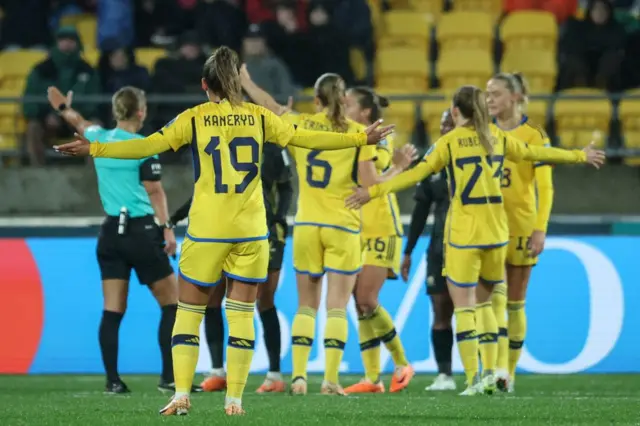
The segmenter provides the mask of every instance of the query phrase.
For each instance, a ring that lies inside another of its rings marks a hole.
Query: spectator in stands
[[[238,4],[238,0],[204,0],[198,4],[195,26],[200,40],[209,47],[226,45],[237,51],[240,51],[243,37],[247,27],[247,18]]]
[[[77,31],[72,27],[61,27],[56,34],[56,45],[50,50],[49,57],[35,66],[28,76],[24,95],[41,97],[46,93],[49,86],[55,86],[65,93],[72,90],[77,98],[86,95],[95,95],[100,93],[100,83],[98,75],[92,67],[81,58],[82,47]],[[42,165],[45,161],[45,141],[52,142],[54,138],[59,137],[71,136],[70,129],[65,126],[57,115],[45,104],[28,102],[23,105],[23,112],[27,122],[26,141],[31,165]],[[75,102],[76,109],[81,111],[82,115],[97,121],[98,104]]]
[[[586,12],[585,19],[581,21],[572,19],[567,22],[565,32],[560,41],[560,69],[559,90],[574,87],[593,87],[615,91],[620,89],[620,68],[624,53],[626,38],[624,28],[614,19],[612,4],[606,0],[590,0]]]
[[[103,51],[109,49],[108,43],[117,40],[121,46],[129,47],[133,45],[135,35],[134,24],[134,4],[133,0],[103,0],[98,2],[98,7],[97,16],[98,22],[97,31],[99,48]]]
[[[103,91],[108,94],[113,94],[121,88],[125,86],[132,86],[148,92],[151,82],[149,73],[146,68],[136,64],[134,51],[130,48],[120,47],[109,42],[105,42],[106,49],[100,57],[98,68]]]
[[[267,47],[266,42],[257,24],[250,25],[248,33],[243,42],[243,59],[249,72],[258,86],[261,87],[271,94],[279,103],[286,104],[289,97],[294,95],[294,88],[289,71],[286,66],[281,60],[270,53]]]
[[[269,21],[278,21],[283,18],[277,15],[288,14],[290,10],[296,22],[296,27],[302,31],[306,31],[307,25],[306,19],[307,17],[307,0],[245,0],[245,10],[249,23],[258,24]]]
[[[155,45],[160,46],[168,46],[175,42],[177,36],[182,30],[182,15],[180,9],[175,1],[149,0],[140,0],[135,2],[134,18],[135,40],[135,44],[139,47],[146,47]]]

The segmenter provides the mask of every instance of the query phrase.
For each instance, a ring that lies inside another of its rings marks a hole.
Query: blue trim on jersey
[[[226,272],[224,270],[224,274],[229,278],[240,281],[251,283],[262,283],[266,282],[268,277],[266,276],[263,278],[250,278],[244,277]]]
[[[503,247],[505,246],[510,242],[508,241],[500,243],[487,245],[457,245],[450,242],[448,244],[453,247],[455,248],[462,249],[489,249]]]
[[[330,272],[345,275],[353,275],[358,273],[361,271],[362,267],[360,267],[354,270],[349,271],[341,270],[330,268],[325,267],[325,272]]]
[[[187,232],[186,235],[189,239],[195,242],[201,242],[210,243],[208,242],[217,243],[233,243],[248,242],[265,240],[269,238],[269,233],[263,236],[242,238],[202,238],[194,237]]]
[[[446,279],[454,285],[458,287],[473,287],[477,286],[477,283],[476,282],[470,283],[465,283],[457,282],[453,280],[448,276],[446,276]]]
[[[534,168],[536,168],[544,166],[551,166],[551,164],[542,162],[538,163],[536,163],[534,164]]]
[[[354,234],[358,234],[362,231],[358,230],[354,230],[336,225],[325,224],[321,223],[309,222],[294,222],[294,226],[311,226],[324,227],[336,229],[348,232]]]
[[[504,280],[487,280],[481,277],[480,276],[480,280],[481,280],[485,283],[491,285],[496,285],[500,284],[504,282]]]
[[[394,227],[396,231],[396,235],[398,236],[402,236],[402,232],[398,226],[397,218],[395,214],[391,197],[391,194],[387,194],[387,198],[389,205],[393,221]]]
[[[317,273],[313,273],[309,271],[300,270],[294,267],[294,271],[299,274],[308,275],[315,278],[322,277],[324,274],[324,272]]]
[[[514,127],[510,129],[505,129],[499,126],[496,118],[493,118],[492,121],[494,125],[502,130],[506,131],[510,131],[514,130],[523,125],[528,121],[528,116],[524,114],[523,114],[519,124]]]
[[[221,281],[221,279],[213,283],[208,283],[196,280],[187,276],[180,270],[179,271],[179,276],[181,277],[188,282],[195,285],[203,287],[213,287],[218,285]]]

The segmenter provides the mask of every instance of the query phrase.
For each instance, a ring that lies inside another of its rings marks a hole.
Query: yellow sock
[[[180,302],[179,301],[172,336],[172,353],[175,385],[177,394],[181,394],[188,395],[191,390],[197,362],[199,354],[199,329],[206,309],[206,305],[192,305]]]
[[[315,324],[316,310],[308,307],[300,307],[295,315],[292,326],[292,362],[293,366],[292,377],[292,381],[301,378],[307,380],[307,366],[309,357],[313,343],[315,332]]]
[[[371,323],[378,338],[383,342],[390,353],[396,367],[407,366],[409,363],[406,357],[403,345],[397,333],[390,315],[381,305],[378,305],[371,316]]]
[[[510,301],[507,303],[508,317],[508,326],[509,348],[508,367],[509,373],[512,378],[515,377],[515,372],[521,353],[526,334],[527,322],[526,324],[525,301],[521,300],[522,301]]]
[[[506,307],[507,305],[506,284],[502,283],[495,286],[492,295],[492,305],[498,328],[498,352],[496,366],[497,370],[508,370],[509,345],[507,329]]]
[[[345,309],[329,309],[327,313],[327,321],[324,336],[325,362],[325,369],[324,380],[335,384],[339,383],[339,368],[343,355],[348,333],[348,323],[346,317],[346,313]]]
[[[491,301],[476,305],[476,325],[480,355],[484,374],[492,374],[495,372],[498,349],[498,329]]]
[[[381,368],[380,363],[380,339],[376,337],[374,330],[371,323],[370,317],[363,316],[359,318],[358,327],[360,347],[361,355],[365,372],[365,378],[373,383],[377,383],[380,378],[380,372]]]
[[[474,385],[478,375],[478,343],[475,320],[475,308],[470,307],[455,309],[456,333],[457,344],[464,370],[468,386]]]
[[[254,313],[255,303],[250,303],[227,299],[225,307],[226,317],[228,325],[228,339],[226,355],[227,363],[227,398],[237,399],[241,399],[247,380],[254,351],[255,342]]]

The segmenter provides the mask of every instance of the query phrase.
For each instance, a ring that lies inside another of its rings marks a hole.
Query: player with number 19
[[[496,365],[498,328],[490,300],[494,285],[504,282],[506,253],[509,236],[508,224],[501,192],[502,165],[505,158],[515,162],[526,161],[544,161],[554,163],[590,163],[597,167],[604,163],[604,152],[588,147],[583,150],[566,150],[528,145],[514,138],[495,126],[489,127],[489,114],[484,92],[473,86],[463,86],[454,95],[451,111],[456,128],[439,139],[416,167],[384,183],[365,189],[359,189],[347,199],[347,205],[357,209],[371,199],[412,186],[431,174],[447,168],[451,198],[451,205],[446,222],[445,273],[450,294],[455,307],[456,335],[459,350],[467,381],[467,388],[461,395],[473,395],[484,392],[491,393],[496,389],[494,371]],[[481,381],[479,373],[479,350],[485,375]]]
[[[243,415],[242,398],[255,346],[254,312],[258,283],[266,282],[269,259],[268,229],[260,173],[262,145],[270,141],[283,147],[291,144],[312,149],[340,149],[375,144],[390,132],[391,128],[376,128],[379,123],[362,132],[347,134],[316,132],[296,128],[264,108],[243,102],[239,74],[240,65],[236,54],[228,47],[220,47],[205,62],[201,84],[209,101],[185,111],[165,127],[147,138],[107,144],[89,142],[84,138],[56,148],[65,154],[117,158],[142,158],[190,144],[193,152],[195,181],[193,203],[189,213],[189,227],[181,251],[179,281],[179,304],[172,338],[176,392],[170,403],[159,412],[163,415],[183,415],[188,413],[191,405],[189,397],[198,358],[199,330],[212,287],[220,283],[223,271],[228,279],[226,314],[229,332],[227,348],[227,394],[225,400],[226,415]]]

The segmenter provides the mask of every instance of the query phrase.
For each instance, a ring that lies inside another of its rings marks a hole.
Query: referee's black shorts
[[[443,248],[442,243],[435,242],[435,243],[429,245],[426,256],[427,258],[427,275],[426,280],[427,294],[441,294],[449,291],[448,290],[445,277],[442,274],[444,263]]]
[[[101,226],[97,249],[97,257],[101,273],[102,280],[114,279],[129,280],[132,268],[135,272],[141,284],[150,285],[174,273],[167,255],[163,250],[164,240],[162,229],[156,225],[152,215],[136,218],[128,218],[125,235],[118,235],[118,217],[108,216]]]

